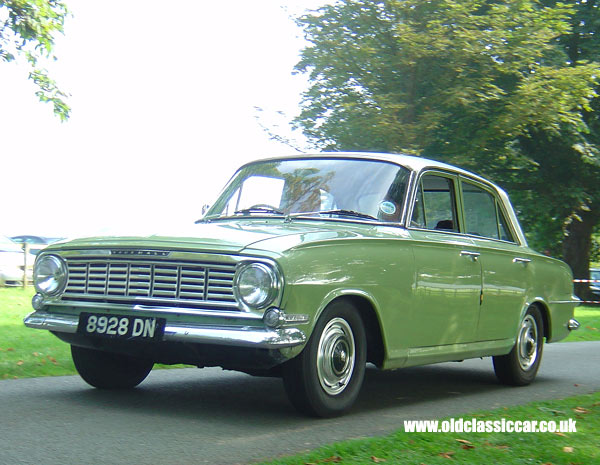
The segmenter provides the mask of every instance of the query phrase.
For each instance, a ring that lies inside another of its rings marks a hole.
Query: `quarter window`
[[[426,175],[422,177],[417,194],[411,222],[411,226],[426,229],[457,232],[458,230],[456,211],[456,206],[454,192],[454,183],[452,179],[437,175]]]

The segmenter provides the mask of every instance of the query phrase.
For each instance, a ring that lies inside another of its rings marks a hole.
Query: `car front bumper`
[[[281,328],[265,328],[249,327],[186,325],[166,323],[163,341],[168,342],[181,342],[258,348],[271,349],[279,349],[297,346],[306,342],[306,336],[304,332],[296,328],[287,327]],[[76,333],[79,319],[74,315],[51,313],[40,311],[36,311],[25,317],[24,322],[27,327],[48,330],[52,332],[72,334]]]

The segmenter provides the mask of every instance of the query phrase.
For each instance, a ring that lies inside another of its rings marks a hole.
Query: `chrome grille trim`
[[[233,279],[236,267],[236,263],[193,262],[150,259],[117,256],[92,258],[88,257],[65,257],[68,270],[68,281],[64,292],[60,298],[61,302],[86,302],[169,307],[193,309],[221,309],[240,311],[233,293]]]

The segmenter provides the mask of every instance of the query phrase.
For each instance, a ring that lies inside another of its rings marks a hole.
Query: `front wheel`
[[[135,358],[127,355],[101,351],[71,345],[72,358],[79,375],[89,384],[94,387],[101,389],[129,389],[133,388],[142,382],[149,374],[153,366],[153,361]]]
[[[543,326],[542,317],[540,311],[537,307],[530,307],[522,320],[518,331],[516,343],[510,353],[506,355],[493,357],[493,364],[496,375],[501,383],[516,386],[522,386],[530,384],[535,378],[541,362],[543,347]]]
[[[350,301],[340,300],[329,305],[320,317],[306,346],[300,355],[289,361],[283,367],[283,375],[284,385],[289,398],[295,408],[301,412],[312,416],[327,417],[338,415],[349,409],[358,396],[364,378],[366,359],[366,336],[362,320],[355,306]]]

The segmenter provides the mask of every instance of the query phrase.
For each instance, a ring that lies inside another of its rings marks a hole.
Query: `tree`
[[[566,231],[563,255],[579,278],[588,273],[582,267],[580,258],[589,262],[589,249],[585,250],[589,227],[600,222],[598,135],[596,85],[600,70],[597,64],[587,61],[597,49],[583,41],[577,46],[580,54],[573,59],[572,35],[578,34],[578,8],[589,7],[589,1],[570,7],[558,2],[541,3],[534,0],[429,0],[416,2],[401,0],[347,0],[323,7],[298,19],[311,45],[304,49],[296,71],[309,73],[311,85],[303,97],[301,113],[293,122],[320,148],[332,150],[370,150],[412,153],[442,159],[484,173],[510,190],[525,221],[532,245],[560,253],[560,241]],[[579,250],[572,246],[577,243],[585,245]]]
[[[52,103],[55,114],[64,121],[69,117],[70,109],[65,100],[67,95],[59,89],[55,81],[50,78],[46,69],[41,66],[42,60],[46,58],[54,59],[53,50],[55,34],[63,32],[64,21],[68,11],[64,3],[57,0],[0,0],[0,61],[10,62],[23,57],[28,64],[30,69],[29,77],[39,89],[35,92],[40,101]]]

